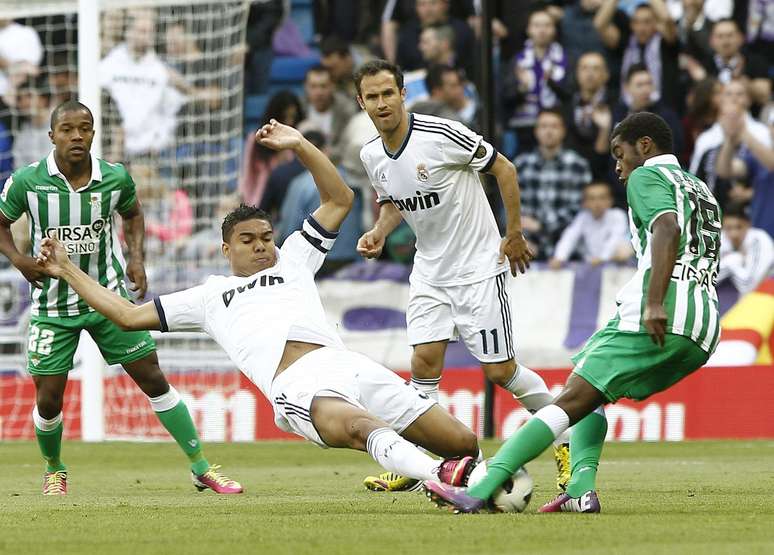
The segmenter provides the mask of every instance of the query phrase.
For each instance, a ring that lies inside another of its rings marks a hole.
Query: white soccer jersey
[[[407,137],[397,152],[390,154],[378,136],[361,149],[361,158],[380,202],[392,202],[415,233],[417,240],[412,278],[437,286],[463,285],[483,280],[506,271],[507,265],[497,261],[501,239],[493,214],[479,178],[479,172],[489,171],[498,154],[491,145],[459,122],[431,116],[410,113]]]
[[[329,232],[309,215],[301,230],[289,235],[281,249],[277,248],[278,260],[274,266],[248,277],[228,276],[212,276],[202,285],[154,299],[163,331],[203,331],[215,340],[224,350],[236,366],[269,398],[273,378],[288,340],[300,340],[333,347],[344,348],[343,342],[326,318],[314,280],[314,276],[334,242],[336,234]]]

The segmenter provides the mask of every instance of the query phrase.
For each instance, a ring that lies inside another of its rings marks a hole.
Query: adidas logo
[[[382,182],[387,182],[387,178],[385,173],[383,172],[382,172],[379,179],[381,183]]]

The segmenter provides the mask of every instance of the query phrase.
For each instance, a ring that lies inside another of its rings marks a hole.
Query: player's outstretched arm
[[[652,224],[651,265],[651,273],[643,322],[654,343],[663,347],[666,332],[667,318],[663,303],[675,264],[680,240],[680,230],[675,212],[667,212],[658,217]]]
[[[154,303],[150,302],[139,306],[133,304],[119,295],[102,286],[70,261],[63,246],[58,240],[46,238],[41,243],[40,253],[36,258],[41,271],[49,276],[65,280],[85,302],[123,329],[128,330],[160,330],[161,324]]]
[[[499,152],[495,161],[488,173],[495,175],[507,216],[506,235],[501,244],[500,253],[500,260],[504,261],[506,256],[509,261],[512,275],[516,276],[518,271],[525,273],[530,261],[534,255],[530,250],[522,233],[520,195],[517,173],[515,166]]]
[[[256,139],[259,144],[275,150],[292,149],[298,157],[301,162],[312,174],[320,196],[321,203],[319,208],[313,214],[314,218],[326,229],[333,232],[338,230],[340,225],[351,209],[354,197],[353,191],[347,186],[330,160],[318,149],[302,136],[299,131],[289,126],[284,125],[273,119],[269,123],[260,128],[256,133]]]

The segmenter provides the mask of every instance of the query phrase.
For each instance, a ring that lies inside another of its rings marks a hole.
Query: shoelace
[[[66,475],[61,472],[55,472],[47,475],[46,478],[46,482],[44,490],[45,494],[54,493],[64,493],[64,480]]]
[[[204,475],[206,477],[212,480],[221,486],[227,486],[236,485],[236,482],[232,480],[227,477],[220,474],[216,471],[222,466],[218,465],[212,465]]]

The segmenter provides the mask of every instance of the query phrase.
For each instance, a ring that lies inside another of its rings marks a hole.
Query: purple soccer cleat
[[[541,507],[538,512],[544,513],[563,512],[588,513],[601,513],[601,506],[596,492],[592,490],[585,493],[578,498],[573,498],[566,493],[562,493],[552,500]]]
[[[424,487],[427,497],[440,508],[447,507],[456,514],[461,513],[479,513],[485,506],[485,501],[471,496],[467,494],[467,489],[433,481],[425,481]]]

